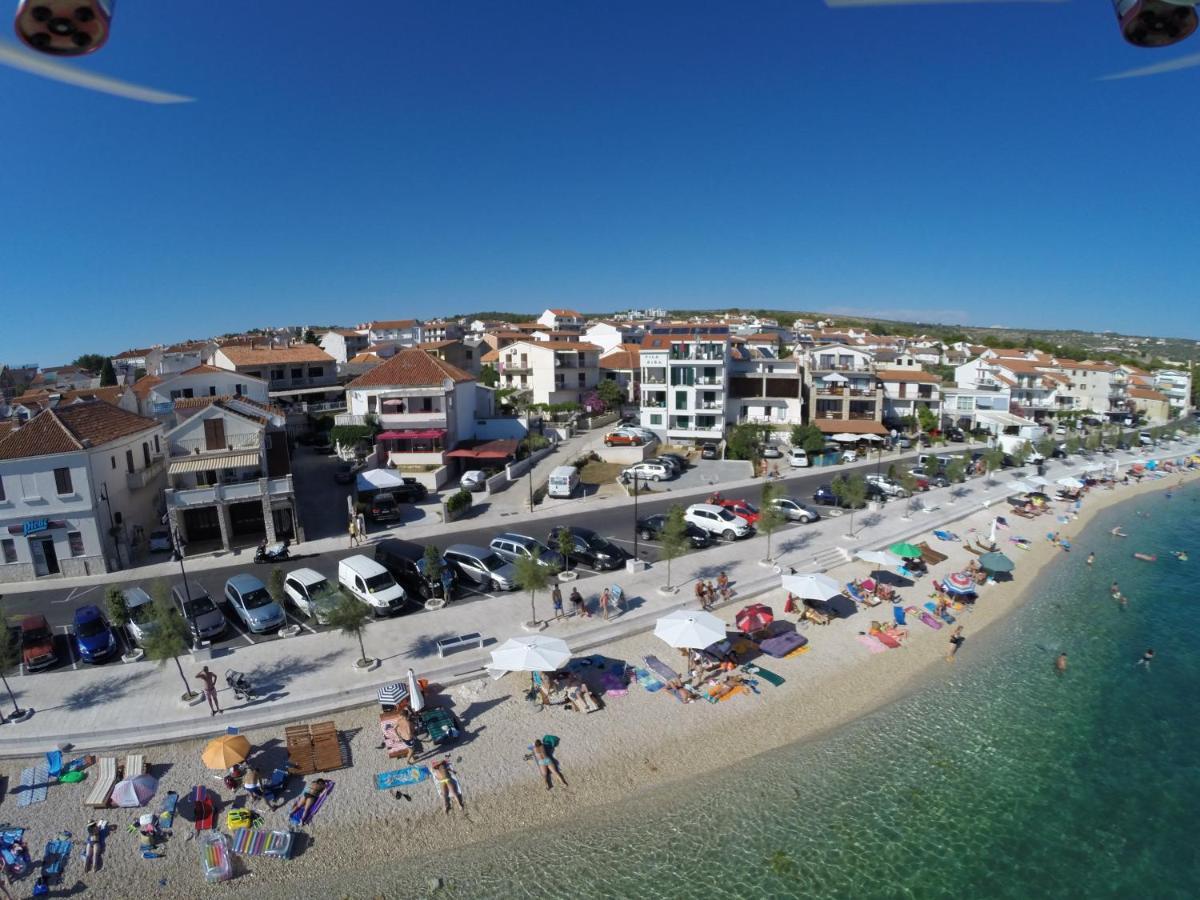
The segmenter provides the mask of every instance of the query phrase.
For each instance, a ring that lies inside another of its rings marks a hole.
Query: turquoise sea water
[[[1200,720],[1193,705],[1200,680],[1200,536],[1200,489],[1141,497],[1104,512],[1045,573],[1031,601],[986,636],[968,639],[957,664],[922,691],[824,738],[781,749],[734,766],[720,779],[699,779],[614,805],[579,823],[468,848],[436,866],[445,880],[438,897],[711,898],[782,897],[1190,897],[1200,896],[1200,853],[1196,848],[1200,811]],[[1113,579],[1132,600],[1124,610],[1108,597]],[[1052,660],[1061,648],[1070,654],[1065,676],[1055,673]],[[1150,672],[1134,665],[1148,646],[1157,652]],[[1160,554],[1157,563],[1135,561],[1134,550]],[[1131,535],[1122,541],[1107,534],[1118,523]],[[1192,561],[1180,563],[1168,553],[1186,549]],[[1094,567],[1084,563],[1089,549],[1098,553]],[[803,715],[803,708],[781,710],[780,715]]]

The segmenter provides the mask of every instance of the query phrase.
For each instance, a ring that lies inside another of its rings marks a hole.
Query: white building
[[[1191,409],[1191,392],[1192,388],[1191,375],[1187,370],[1158,370],[1153,373],[1155,389],[1167,396],[1171,417],[1180,417],[1186,415]]]
[[[334,329],[323,333],[319,337],[319,346],[339,364],[345,364],[351,359],[366,350],[369,344],[368,334],[364,331],[348,329]]]
[[[243,346],[229,346],[221,348],[213,355],[213,366],[267,381],[269,400],[289,404],[305,404],[304,408],[313,411],[323,411],[344,406],[343,393],[337,379],[336,362],[319,346],[303,343],[283,347]]]
[[[369,345],[388,343],[394,343],[401,347],[411,347],[425,340],[421,323],[413,318],[404,320],[377,320],[359,326],[359,330],[367,334]]]
[[[807,392],[807,408],[809,420],[825,433],[887,434],[882,424],[884,396],[871,351],[861,347],[838,343],[815,345],[806,352],[805,376]]]
[[[620,345],[612,350],[602,353],[599,359],[600,379],[615,382],[623,391],[628,402],[637,403],[640,396],[640,377],[641,373],[640,352],[640,345]]]
[[[529,392],[530,402],[539,404],[582,403],[586,395],[598,385],[600,348],[593,344],[577,341],[544,341],[518,340],[484,356],[483,362],[495,360],[500,379],[498,386]]]
[[[261,404],[268,404],[268,385],[264,379],[238,372],[207,365],[201,365],[184,372],[162,376],[146,376],[133,385],[133,392],[138,400],[138,411],[141,415],[162,418],[172,418],[175,401],[183,399],[230,396],[243,397]]]
[[[642,373],[641,425],[676,443],[701,443],[721,440],[724,436],[729,379],[729,332],[726,326],[700,325],[653,326],[644,338],[640,358]]]
[[[186,342],[164,347],[155,348],[147,353],[145,358],[147,375],[163,376],[188,370],[205,363],[216,349],[215,342]]]
[[[726,418],[729,423],[751,423],[784,426],[803,424],[804,400],[804,382],[801,361],[793,355],[781,356],[773,341],[736,341],[731,343],[730,361],[729,396],[726,405]]]
[[[919,425],[919,409],[925,409],[934,416],[933,422],[940,424],[942,410],[941,379],[932,373],[914,368],[883,368],[876,371],[883,390],[883,421],[890,427],[897,427],[902,420],[910,417],[914,424]]]
[[[1011,405],[1011,395],[1008,389],[990,388],[971,388],[942,386],[940,390],[942,401],[942,421],[944,427],[955,426],[971,432],[980,427],[978,415],[981,412],[1008,412]]]
[[[644,335],[644,330],[628,323],[614,323],[604,321],[593,323],[583,332],[582,339],[601,348],[602,354],[607,354],[626,344],[639,343]]]
[[[583,315],[577,311],[568,309],[546,309],[536,321],[540,324],[552,330],[568,329],[581,330],[585,321]]]
[[[165,443],[161,424],[102,401],[89,401],[46,410],[0,439],[0,581],[22,581],[57,575],[76,576],[109,571],[128,564],[132,547],[139,546],[161,519],[160,493],[165,480]]]

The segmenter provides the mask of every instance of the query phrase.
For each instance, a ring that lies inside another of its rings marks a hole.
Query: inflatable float
[[[1133,554],[1134,558],[1144,561],[1154,562],[1158,559],[1156,555],[1138,552]]]

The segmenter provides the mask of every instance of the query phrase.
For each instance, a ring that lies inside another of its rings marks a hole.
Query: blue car
[[[73,627],[75,642],[80,658],[86,663],[95,663],[110,657],[118,651],[119,645],[111,627],[98,607],[94,605],[87,605],[75,610]]]

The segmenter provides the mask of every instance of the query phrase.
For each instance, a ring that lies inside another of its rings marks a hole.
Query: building
[[[66,391],[99,387],[99,376],[91,373],[76,366],[69,365],[57,367],[47,367],[38,372],[29,383],[29,390]]]
[[[426,321],[422,323],[422,343],[462,340],[466,332],[459,322],[440,320]]]
[[[1167,394],[1149,387],[1131,387],[1127,390],[1129,407],[1136,413],[1144,418],[1148,425],[1161,425],[1169,421],[1171,417],[1171,403]]]
[[[640,356],[641,346],[636,344],[622,345],[602,353],[599,359],[600,381],[614,381],[621,389],[629,403],[639,403],[641,367]]]
[[[816,345],[805,352],[806,362],[804,372],[808,417],[824,433],[874,434],[881,435],[888,433],[882,424],[884,401],[883,389],[870,350],[839,343]]]
[[[1191,409],[1191,394],[1192,388],[1191,373],[1186,370],[1158,370],[1153,373],[1155,389],[1166,395],[1170,410],[1170,416],[1173,418],[1185,416]]]
[[[936,427],[940,425],[942,417],[941,380],[937,375],[915,368],[881,368],[876,371],[883,390],[883,421],[890,428],[899,428],[906,419],[919,426],[920,421],[918,409],[926,409],[932,416]]]
[[[165,441],[161,424],[98,399],[46,409],[0,439],[0,581],[22,581],[58,575],[77,576],[110,571],[129,564],[132,548],[144,545],[145,536],[161,521],[161,490],[165,482]]]
[[[147,372],[147,360],[154,348],[138,348],[124,351],[112,357],[111,361],[120,382],[131,383],[142,373]]]
[[[641,371],[641,397],[640,424],[674,443],[701,443],[722,440],[724,434],[729,382],[729,331],[727,326],[673,324],[650,327],[643,341],[640,355]]]
[[[176,400],[229,396],[242,397],[263,405],[268,403],[268,384],[264,379],[247,374],[207,365],[201,365],[189,370],[164,376],[146,376],[135,384],[131,392],[137,397],[137,410],[141,415],[163,419],[174,419]]]
[[[474,376],[478,376],[481,367],[480,360],[482,353],[477,346],[470,346],[460,340],[436,340],[423,342],[417,345],[417,349],[422,350]]]
[[[392,465],[442,467],[445,463],[445,453],[461,442],[474,439],[477,408],[477,383],[471,374],[421,349],[411,348],[400,352],[347,385],[347,413],[336,418],[337,424],[366,425],[369,416],[377,417],[382,430],[377,437],[379,458]]]
[[[942,402],[942,428],[959,427],[966,431],[975,431],[981,427],[979,413],[1008,412],[1011,406],[1011,395],[1007,388],[986,387],[972,388],[942,386],[940,390]]]
[[[735,340],[731,342],[729,392],[726,404],[726,418],[729,423],[750,423],[783,426],[800,425],[804,420],[804,382],[801,360],[793,355],[782,355],[773,336],[764,336],[766,340]]]
[[[300,540],[302,536],[293,488],[284,414],[281,410],[237,396],[201,397],[175,400],[177,423],[165,436],[169,451],[169,486],[164,495],[169,522],[187,553],[234,549],[283,539]]]
[[[213,356],[213,366],[267,381],[269,398],[313,412],[344,408],[343,391],[337,380],[336,364],[332,357],[318,346],[304,343],[284,347],[248,346],[227,346],[216,351]]]
[[[568,329],[578,331],[583,329],[585,322],[583,315],[577,311],[569,309],[546,309],[535,323],[553,331],[564,330]]]
[[[148,375],[161,376],[185,371],[206,363],[217,348],[215,342],[185,342],[150,350],[145,357],[145,370]]]
[[[404,320],[377,320],[359,326],[359,330],[366,332],[369,345],[387,343],[393,343],[399,347],[412,347],[424,340],[422,325],[418,320],[412,319]]]
[[[624,345],[639,344],[645,334],[643,329],[628,323],[615,323],[602,321],[591,324],[581,335],[582,340],[600,346],[603,355]]]
[[[319,337],[319,346],[339,364],[345,364],[352,358],[366,350],[370,342],[367,332],[349,329],[335,329],[322,333]]]
[[[52,409],[72,404],[99,400],[134,412],[138,412],[132,389],[121,385],[115,385],[102,388],[57,391],[44,389],[28,391],[12,399],[8,404],[2,404],[4,417],[25,422],[45,409]]]
[[[485,354],[483,361],[488,362],[490,357],[498,365],[499,387],[511,388],[528,393],[531,403],[542,404],[583,403],[586,395],[597,386],[599,379],[599,347],[590,343],[575,341],[545,341],[517,340],[492,354]]]
[[[956,386],[970,388],[1006,388],[1011,394],[1010,412],[1016,415],[1039,422],[1062,411],[1074,409],[1074,400],[1068,390],[1070,379],[1058,372],[1051,358],[1035,351],[1020,355],[999,355],[1011,352],[988,349],[979,357],[955,369]]]

